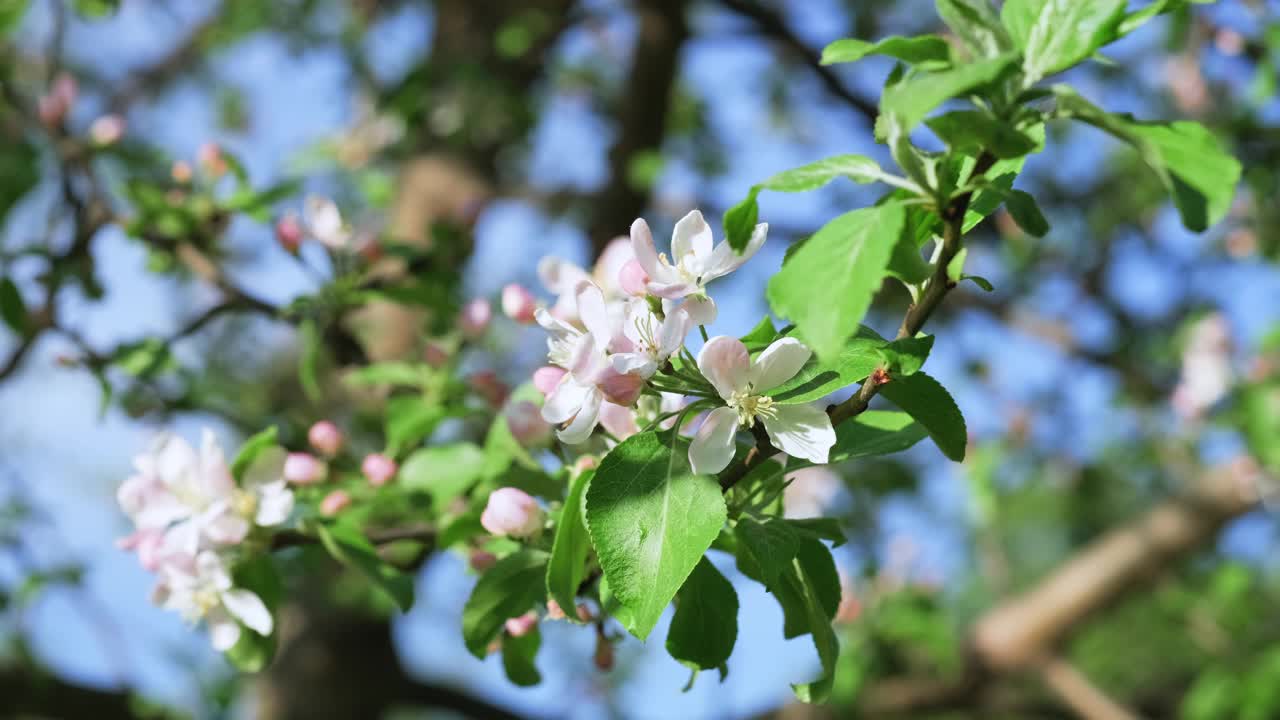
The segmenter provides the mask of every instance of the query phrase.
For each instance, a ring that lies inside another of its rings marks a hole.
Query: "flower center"
[[[764,418],[772,418],[776,416],[773,397],[755,395],[745,390],[740,390],[734,392],[727,402],[728,406],[737,412],[740,425],[748,428],[753,427],[757,417]]]
[[[233,491],[231,502],[231,507],[234,512],[244,518],[251,518],[255,516],[258,504],[258,497],[253,493],[238,489]]]
[[[697,256],[692,250],[679,257],[674,264],[670,261],[665,253],[659,255],[660,262],[674,270],[683,282],[701,288],[701,275],[699,271]]]

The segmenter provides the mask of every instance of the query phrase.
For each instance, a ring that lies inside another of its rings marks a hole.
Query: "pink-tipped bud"
[[[532,536],[541,530],[544,519],[543,511],[535,499],[523,491],[513,487],[505,487],[493,491],[489,496],[486,507],[481,516],[481,524],[489,533],[520,538]]]
[[[451,359],[451,353],[441,343],[429,341],[426,345],[423,354],[424,361],[431,367],[435,369],[440,369],[446,366]]]
[[[534,316],[537,306],[536,299],[530,291],[521,285],[513,283],[505,286],[502,291],[501,298],[501,304],[504,314],[511,319],[522,324],[529,324],[534,322]]]
[[[171,167],[171,177],[175,183],[186,184],[192,180],[193,172],[190,164],[185,161],[179,160],[173,163]]]
[[[472,390],[485,399],[491,407],[498,408],[504,404],[509,393],[509,387],[500,380],[495,372],[486,370],[473,373],[467,377],[467,381]]]
[[[374,453],[366,456],[362,462],[361,467],[362,472],[373,487],[381,487],[391,481],[399,468],[395,461],[382,454]]]
[[[470,339],[477,339],[484,335],[492,319],[492,309],[489,301],[483,298],[475,298],[464,305],[459,315],[458,324],[463,335]]]
[[[345,441],[343,433],[332,421],[322,420],[312,425],[308,431],[308,441],[312,447],[324,455],[332,457],[340,451]]]
[[[477,572],[484,572],[497,563],[497,557],[493,553],[482,550],[475,550],[470,555],[468,560],[470,568]]]
[[[631,259],[620,269],[618,281],[620,286],[624,292],[630,295],[639,297],[647,294],[647,285],[649,278],[638,260]]]
[[[547,610],[546,617],[550,620],[561,620],[566,618],[565,613],[556,600],[550,598],[547,602]]]
[[[321,500],[320,509],[321,514],[327,517],[332,517],[338,514],[351,505],[352,499],[349,493],[343,490],[332,490]]]
[[[217,143],[208,142],[201,144],[197,151],[197,160],[204,173],[213,178],[219,178],[228,171],[228,165],[221,148]]]
[[[550,395],[556,388],[562,379],[568,372],[561,368],[553,366],[545,366],[537,369],[533,374],[532,381],[535,388],[545,396]]]
[[[60,126],[74,104],[78,93],[78,86],[74,77],[67,73],[61,71],[56,77],[48,93],[39,98],[37,102],[37,113],[42,123],[49,127]]]
[[[531,611],[520,616],[506,620],[505,625],[506,632],[513,637],[522,637],[528,634],[536,628],[538,620],[538,616],[535,612]]]
[[[601,376],[598,383],[599,388],[607,400],[618,405],[628,407],[634,404],[639,397],[646,381],[637,374],[624,374],[608,369]]]
[[[294,452],[287,455],[283,469],[283,476],[287,482],[299,485],[310,485],[318,483],[324,478],[327,470],[325,463],[307,453]]]
[[[126,127],[124,118],[116,114],[107,114],[94,120],[89,129],[89,136],[94,143],[100,146],[108,146],[117,142],[123,137]]]
[[[277,219],[274,229],[277,241],[282,248],[291,254],[297,253],[305,236],[305,232],[296,214],[292,212],[288,212]]]
[[[521,401],[506,405],[504,416],[511,434],[522,447],[537,447],[546,444],[551,438],[552,428],[541,416],[541,409],[531,401]]]
[[[583,455],[576,459],[573,466],[574,471],[580,473],[597,467],[599,463],[597,458],[592,455]]]

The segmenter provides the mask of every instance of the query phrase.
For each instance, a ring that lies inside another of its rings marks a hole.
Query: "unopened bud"
[[[473,373],[466,378],[471,389],[485,399],[489,405],[495,408],[501,407],[509,394],[509,387],[500,380],[495,372],[486,370]]]
[[[556,388],[561,380],[567,373],[564,369],[553,366],[544,366],[536,370],[533,374],[532,381],[535,388],[545,396],[550,395]]]
[[[321,453],[330,457],[337,454],[344,444],[344,437],[342,432],[333,422],[326,420],[315,422],[308,430],[308,442]]]
[[[547,602],[547,612],[546,617],[551,620],[558,620],[565,619],[566,617],[565,613],[556,600],[550,598]]]
[[[470,555],[468,561],[470,567],[477,572],[483,572],[489,569],[497,562],[497,558],[493,553],[482,550],[475,550]]]
[[[217,143],[205,142],[197,149],[197,160],[204,173],[215,179],[219,178],[227,172],[228,166],[221,147]]]
[[[489,496],[486,507],[481,516],[481,524],[489,533],[520,538],[533,535],[541,530],[544,518],[543,511],[535,499],[523,491],[513,487],[505,487],[493,491]]]
[[[522,447],[538,447],[548,442],[551,438],[552,428],[541,416],[541,409],[531,401],[520,401],[507,405],[504,414],[510,433]]]
[[[277,241],[281,247],[291,254],[297,253],[303,240],[305,232],[296,214],[290,211],[277,219],[274,230]]]
[[[446,366],[451,358],[451,354],[441,343],[429,341],[426,345],[423,354],[424,361],[431,367],[436,369],[440,369]]]
[[[470,339],[477,339],[484,335],[492,319],[492,309],[487,299],[477,298],[470,301],[464,305],[459,315],[458,324],[463,335]]]
[[[351,496],[345,490],[334,490],[327,494],[322,500],[320,506],[320,513],[328,518],[336,515],[348,507],[352,502]]]
[[[362,462],[361,467],[362,472],[373,487],[380,487],[391,481],[399,468],[395,461],[382,454],[374,453],[366,456]]]
[[[598,382],[598,386],[605,398],[611,402],[625,407],[633,405],[639,397],[646,381],[639,374],[625,373],[618,373],[610,368],[603,372]]]
[[[530,291],[521,285],[513,283],[502,288],[501,303],[504,314],[511,319],[522,324],[528,324],[533,322],[537,305],[536,300]]]
[[[307,453],[294,452],[287,455],[283,469],[283,476],[288,482],[299,485],[311,485],[320,482],[324,477],[327,469],[325,463]]]
[[[48,92],[37,100],[37,113],[42,123],[49,127],[56,127],[62,123],[74,104],[78,93],[78,87],[75,78],[68,73],[62,72],[58,74]]]
[[[621,288],[627,294],[638,297],[646,295],[649,278],[638,260],[632,259],[625,263],[619,273],[618,281]]]
[[[108,114],[95,119],[89,129],[89,136],[94,143],[100,146],[108,146],[117,142],[123,137],[126,128],[125,121],[119,114]]]
[[[537,626],[538,618],[536,612],[531,611],[520,616],[506,620],[505,625],[506,632],[513,637],[522,637],[530,633]]]
[[[190,182],[193,176],[192,168],[189,163],[181,160],[174,162],[171,168],[171,178],[176,182],[180,184],[186,184]]]

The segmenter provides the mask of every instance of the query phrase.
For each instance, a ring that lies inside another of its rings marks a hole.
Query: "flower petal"
[[[658,360],[663,361],[679,350],[692,326],[688,311],[681,307],[667,314],[661,326],[660,331],[658,354]]]
[[[270,612],[259,596],[249,590],[241,589],[231,589],[221,593],[220,597],[223,605],[229,614],[251,629],[263,636],[269,636],[273,629],[273,620]]]
[[[563,295],[573,292],[579,283],[590,278],[585,270],[572,262],[553,256],[543,257],[538,263],[537,268],[538,276],[545,288],[554,295]]]
[[[716,336],[708,341],[699,352],[698,361],[699,370],[712,384],[723,399],[728,400],[735,392],[746,388],[749,379],[750,363],[749,353],[741,341],[729,336]]]
[[[578,287],[576,291],[579,315],[584,325],[595,340],[598,347],[603,348],[607,347],[615,334],[615,324],[611,318],[611,314],[599,287],[587,282],[582,282]]]
[[[569,421],[578,413],[587,395],[591,390],[590,386],[583,385],[576,382],[570,377],[566,377],[546,399],[542,409],[542,418],[550,423],[557,424]]]
[[[698,289],[695,285],[678,280],[673,282],[660,282],[650,281],[646,287],[649,293],[657,297],[673,300],[681,298],[698,291]]]
[[[628,352],[624,353],[616,353],[610,356],[611,367],[616,373],[623,374],[633,373],[645,378],[651,377],[657,370],[657,364],[654,359],[646,353],[638,352]]]
[[[228,615],[224,611],[214,610],[209,613],[206,618],[210,634],[210,641],[213,648],[220,652],[226,652],[236,645],[242,632],[240,626]]]
[[[754,390],[758,392],[765,391],[778,386],[789,380],[796,375],[812,355],[811,351],[796,338],[785,337],[774,341],[756,358],[750,373],[750,381]]]
[[[711,228],[706,222],[700,211],[695,209],[691,211],[678,221],[674,228],[671,245],[672,255],[672,262],[678,264],[683,257],[690,254],[701,260],[709,260],[712,255],[714,241]]]
[[[572,445],[582,443],[589,438],[597,423],[599,412],[603,398],[600,391],[592,387],[586,395],[579,410],[567,427],[557,433],[562,442]]]
[[[282,524],[288,519],[294,506],[294,494],[288,487],[286,481],[281,480],[262,486],[255,521],[258,526],[270,527]]]
[[[688,452],[689,462],[694,474],[714,474],[724,469],[733,458],[735,452],[734,441],[738,425],[737,413],[733,409],[722,406],[710,412],[694,436]]]
[[[741,255],[737,254],[727,241],[722,242],[716,247],[710,259],[704,268],[701,278],[703,284],[728,274],[738,268],[753,256],[761,247],[766,239],[768,227],[767,222],[756,225],[748,242]]]
[[[717,317],[717,309],[715,303],[708,295],[690,295],[681,306],[688,314],[692,325],[711,325]]]
[[[631,409],[613,403],[603,402],[599,412],[599,420],[604,429],[621,441],[639,432],[639,428],[636,422],[634,413]]]
[[[789,455],[820,464],[827,463],[830,449],[836,443],[836,435],[828,415],[819,406],[812,404],[774,405],[775,415],[762,417],[763,423],[773,446]]]
[[[630,231],[631,244],[636,258],[640,265],[651,278],[657,277],[661,271],[658,254],[651,231],[646,221],[642,218],[634,221],[631,226]]]

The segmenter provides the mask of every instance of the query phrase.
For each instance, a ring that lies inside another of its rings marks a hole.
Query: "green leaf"
[[[889,343],[879,351],[884,361],[884,366],[889,372],[892,377],[901,377],[913,374],[919,370],[926,360],[932,348],[934,340],[933,336],[925,336],[897,339]]]
[[[546,576],[547,594],[556,601],[564,611],[567,617],[576,621],[576,597],[578,589],[586,575],[586,561],[591,548],[591,541],[583,521],[583,499],[594,472],[586,471],[571,479],[569,490],[557,524]]]
[[[1023,69],[1027,76],[1025,84],[1029,86],[1046,76],[1073,66],[1094,54],[1099,48],[1115,39],[1118,26],[1124,15],[1127,0],[1046,0],[1040,4],[1040,12],[1026,35]],[[1017,24],[1022,22],[1021,12]]]
[[[502,630],[506,620],[521,615],[531,609],[545,598],[545,574],[548,557],[545,552],[534,550],[522,550],[502,559],[481,576],[463,609],[462,628],[466,647],[477,658],[484,659],[489,644]]]
[[[393,396],[386,404],[385,424],[388,448],[394,453],[407,447],[418,444],[432,432],[445,415],[443,408],[429,401],[421,394]]]
[[[799,549],[800,538],[784,521],[773,518],[760,522],[750,517],[742,517],[734,528],[734,534],[738,542],[738,560],[740,568],[745,565],[744,574],[758,580],[768,587],[774,587],[779,576],[787,571]]]
[[[74,0],[73,4],[76,12],[82,16],[89,19],[101,19],[113,14],[118,10],[119,6],[120,0]]]
[[[745,199],[725,212],[723,219],[723,224],[727,241],[732,249],[740,253],[746,248],[758,219],[758,207],[757,198],[759,191],[759,187],[753,187]]]
[[[676,597],[676,607],[667,638],[666,648],[673,658],[700,670],[721,668],[722,679],[726,671],[725,665],[735,645],[738,632],[738,598],[733,586],[715,567],[710,561],[703,557],[695,567]]]
[[[839,604],[841,591],[837,574],[829,552],[819,541],[811,540],[802,543],[801,550],[795,561],[795,571],[785,576],[786,582],[792,586],[792,591],[802,599],[805,617],[822,665],[822,675],[812,682],[793,685],[793,690],[800,701],[811,703],[825,702],[831,691],[832,681],[839,652],[839,644],[831,624]]]
[[[232,474],[237,483],[242,480],[246,472],[255,462],[263,452],[277,445],[277,427],[272,425],[257,433],[246,440],[233,459],[230,468]]]
[[[778,333],[774,326],[771,318],[766,316],[750,331],[740,339],[750,352],[763,350],[778,337]]]
[[[535,663],[535,658],[541,644],[541,636],[539,628],[535,626],[531,631],[520,637],[516,637],[508,633],[503,633],[502,646],[502,659],[504,670],[508,678],[513,684],[523,687],[536,685],[542,680]]]
[[[967,443],[967,431],[963,417],[951,396],[940,383],[924,372],[918,372],[910,376],[894,379],[880,388],[880,394],[908,413],[923,426],[946,457],[958,462],[964,459]]]
[[[937,10],[942,19],[966,45],[976,57],[988,57],[997,55],[1012,48],[1012,43],[994,8],[988,0],[937,0],[936,4]]]
[[[862,155],[847,154],[830,157],[776,174],[760,184],[758,188],[790,193],[810,191],[822,187],[838,177],[846,177],[857,183],[864,184],[874,182],[884,177],[885,173],[875,161]]]
[[[8,276],[0,277],[0,319],[18,335],[25,337],[28,332],[28,316],[26,306],[21,294],[15,283]]]
[[[317,524],[316,531],[321,543],[333,558],[342,564],[357,571],[383,592],[404,612],[410,610],[414,601],[414,583],[413,578],[383,561],[376,549],[358,528],[344,523]]]
[[[977,110],[958,110],[929,118],[925,123],[936,135],[954,151],[974,155],[986,151],[998,158],[1015,158],[1034,152],[1038,149],[1039,143],[1011,125],[985,112]]]
[[[921,255],[920,248],[915,242],[913,235],[904,225],[904,230],[893,247],[892,254],[886,269],[887,274],[896,278],[905,284],[912,285],[919,284],[931,276],[932,268]]]
[[[821,64],[825,65],[854,62],[872,54],[888,56],[913,65],[931,62],[945,63],[950,61],[950,48],[944,39],[935,35],[921,35],[912,37],[890,36],[873,43],[853,38],[838,40],[827,45],[822,54]]]
[[[837,217],[818,230],[784,265],[769,283],[767,293],[772,308],[778,315],[789,318],[797,325],[796,334],[823,360],[833,360],[844,350],[847,340],[857,329],[884,277],[887,264],[903,227],[905,216],[902,204],[894,203],[855,210]]]
[[[0,36],[6,36],[18,27],[26,13],[30,4],[29,0],[5,0],[0,3]]]
[[[1021,229],[1031,235],[1038,237],[1044,237],[1048,232],[1050,227],[1033,196],[1021,190],[1013,189],[1005,199],[1005,205],[1010,214]]]
[[[275,634],[268,636],[263,636],[246,627],[242,626],[238,641],[224,654],[232,666],[242,673],[256,673],[267,667],[275,655],[277,643]]]
[[[837,440],[830,452],[828,461],[832,464],[853,458],[896,453],[908,449],[927,436],[926,430],[907,413],[892,411],[868,410],[835,427]]]
[[[766,392],[777,402],[783,404],[800,404],[820,399],[835,391],[863,380],[875,370],[883,360],[881,351],[888,343],[872,330],[864,326],[859,326],[856,335],[848,341],[840,354],[833,361],[825,362],[820,357],[809,361],[791,380]]]
[[[891,122],[906,131],[911,130],[932,111],[949,99],[967,94],[998,79],[1014,66],[1018,53],[1007,53],[991,58],[961,65],[939,72],[915,74],[887,89],[882,96],[881,109]]]
[[[380,362],[356,369],[345,377],[345,382],[354,386],[383,385],[402,386],[420,388],[430,379],[431,369],[426,364],[405,362]]]
[[[634,435],[613,449],[599,465],[586,493],[585,520],[601,566],[615,597],[629,612],[628,630],[642,640],[648,636],[661,614],[717,536],[726,519],[726,508],[720,487],[713,478],[692,474],[687,467],[687,445],[682,437],[650,432]]]
[[[1001,10],[1001,21],[1014,44],[1020,50],[1025,49],[1032,27],[1040,16],[1047,0],[1005,0]]]
[[[271,555],[256,555],[236,564],[232,571],[235,586],[251,591],[257,595],[273,616],[285,592],[278,570]],[[255,631],[242,625],[240,639],[225,655],[232,665],[242,672],[258,672],[269,664],[276,651],[276,636],[261,636]]]
[[[844,544],[847,540],[843,526],[837,518],[818,517],[816,518],[787,519],[783,521],[802,538],[807,538],[811,540],[826,540],[832,542],[837,547]],[[838,577],[836,583],[838,592]],[[839,598],[837,593],[837,603]]]
[[[307,398],[314,403],[322,401],[323,393],[320,385],[318,368],[322,349],[322,338],[319,329],[313,320],[306,320],[299,325],[300,345],[298,360],[299,381]]]
[[[986,292],[994,292],[994,287],[990,281],[983,277],[974,275],[962,275],[958,280],[968,280],[977,285]]]
[[[441,508],[471,488],[482,476],[486,460],[484,453],[474,444],[462,442],[452,444],[432,446],[414,451],[401,465],[398,475],[398,483],[406,489],[427,491],[431,496],[433,507]]]

